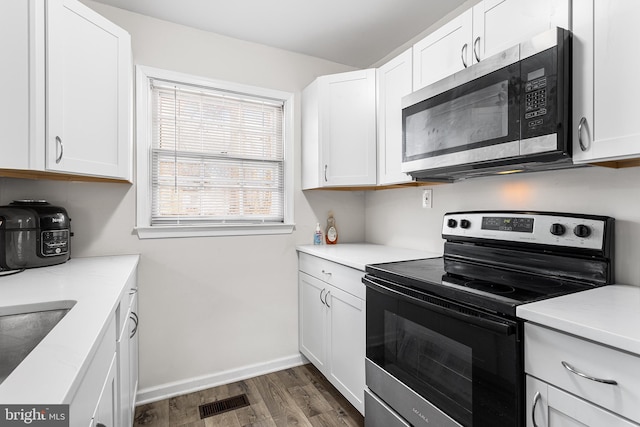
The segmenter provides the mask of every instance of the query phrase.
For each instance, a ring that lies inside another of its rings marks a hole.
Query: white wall
[[[342,241],[364,241],[364,197],[363,193],[301,192],[300,183],[300,91],[317,76],[353,69],[340,64],[237,40],[142,16],[87,0],[86,4],[129,31],[132,37],[134,63],[295,93],[296,112],[295,145],[295,214],[296,230],[290,235],[242,237],[191,238],[141,241],[133,233],[135,222],[135,186],[123,184],[67,182],[0,179],[0,203],[5,204],[14,199],[42,198],[66,208],[73,221],[72,257],[133,253],[142,254],[139,269],[140,355],[140,386],[143,392],[200,377],[216,376],[223,372],[298,355],[297,326],[297,268],[296,245],[311,243],[316,222],[325,222],[328,210],[334,210]]]
[[[610,216],[616,218],[615,247],[615,272],[618,283],[640,285],[640,168],[614,169],[591,167],[567,170],[539,172],[527,174],[478,178],[461,182],[433,186],[433,209],[421,208],[422,187],[366,193],[366,241],[388,245],[442,252],[444,242],[441,238],[442,217],[445,212],[488,209],[527,210],[584,213]]]

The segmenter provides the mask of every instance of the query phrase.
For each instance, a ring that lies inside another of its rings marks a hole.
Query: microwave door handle
[[[385,286],[377,282],[371,280],[365,276],[362,280],[365,285],[371,289],[422,307],[430,310],[480,327],[484,329],[499,333],[506,336],[515,334],[515,328],[513,324],[509,324],[467,314],[454,310],[407,295]]]

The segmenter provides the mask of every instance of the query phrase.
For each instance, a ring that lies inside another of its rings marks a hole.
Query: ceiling
[[[464,0],[286,0],[95,0],[102,3],[157,18],[236,38],[313,56],[360,68],[368,67],[382,58],[426,29],[445,15],[465,2]]]

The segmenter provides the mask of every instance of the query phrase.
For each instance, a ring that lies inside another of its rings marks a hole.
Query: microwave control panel
[[[557,104],[558,100],[557,75],[557,47],[553,47],[521,61],[521,87],[520,91],[521,101],[521,135],[522,139],[530,138],[557,132]]]

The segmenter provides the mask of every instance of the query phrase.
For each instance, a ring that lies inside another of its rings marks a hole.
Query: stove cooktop
[[[593,285],[577,283],[554,277],[538,277],[521,272],[497,269],[480,265],[469,265],[447,260],[442,257],[368,265],[365,269],[367,273],[381,279],[421,292],[432,294],[496,313],[514,317],[517,305],[593,288]]]

